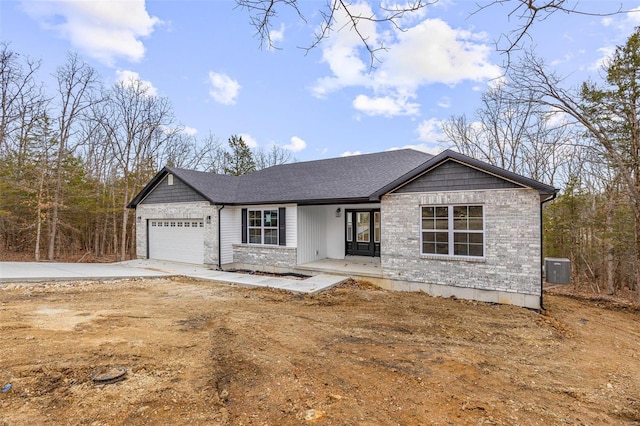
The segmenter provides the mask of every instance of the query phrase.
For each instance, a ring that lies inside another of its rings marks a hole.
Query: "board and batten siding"
[[[234,263],[233,256],[233,244],[239,244],[241,241],[241,208],[226,206],[220,211],[221,223],[221,265]]]
[[[288,204],[280,207],[286,207],[286,247],[297,247],[298,241],[298,230],[297,226],[298,216],[298,206],[295,204]]]
[[[207,201],[199,194],[174,175],[172,179],[174,184],[170,185],[168,183],[168,174],[157,185],[141,202],[141,204],[160,204],[169,203],[192,202]]]
[[[503,189],[522,188],[522,186],[468,166],[453,160],[449,160],[432,169],[421,176],[413,180],[394,191],[396,193],[410,193],[448,191],[465,191],[495,189]]]
[[[298,209],[298,233],[300,240],[298,244],[297,263],[302,264],[321,259],[326,257],[326,239],[327,231],[326,226],[327,210],[327,206],[300,206]]]
[[[299,238],[298,247],[298,264],[306,263],[325,258],[340,259],[345,259],[345,213],[347,209],[375,209],[380,208],[380,203],[369,203],[365,204],[338,204],[318,206],[298,206],[298,234]],[[336,210],[340,208],[340,215],[336,216]]]

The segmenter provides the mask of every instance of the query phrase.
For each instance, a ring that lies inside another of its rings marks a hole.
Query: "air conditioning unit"
[[[570,260],[565,258],[544,258],[545,281],[548,283],[557,284],[569,284],[571,277],[571,267]]]

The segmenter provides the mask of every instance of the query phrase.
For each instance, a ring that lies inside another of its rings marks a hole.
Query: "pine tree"
[[[256,165],[251,150],[241,136],[234,135],[229,138],[228,142],[230,150],[224,153],[224,163],[223,172],[228,175],[237,176],[250,173],[256,170]]]

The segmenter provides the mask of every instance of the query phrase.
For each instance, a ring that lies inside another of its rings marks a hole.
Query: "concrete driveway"
[[[107,280],[146,277],[184,276],[196,279],[254,287],[268,287],[304,293],[316,293],[336,286],[350,277],[325,274],[320,274],[304,279],[298,279],[251,274],[234,273],[209,269],[203,265],[199,265],[153,260],[132,260],[118,263],[61,263],[39,262],[0,262],[0,285],[12,282],[32,282],[90,280]]]
[[[91,280],[114,279],[141,277],[158,277],[176,275],[165,271],[147,269],[131,266],[127,262],[119,263],[67,263],[45,262],[0,262],[0,283],[15,282],[39,282],[51,280]]]

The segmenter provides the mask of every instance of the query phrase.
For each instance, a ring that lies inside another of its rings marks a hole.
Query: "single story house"
[[[222,269],[244,269],[284,273],[289,272],[313,274],[327,271],[364,278],[384,288],[425,292],[436,295],[518,305],[535,309],[542,308],[542,204],[554,198],[557,191],[552,187],[449,150],[434,156],[411,148],[377,153],[279,165],[237,177],[165,166],[128,205],[136,210],[137,257],[203,264]]]

